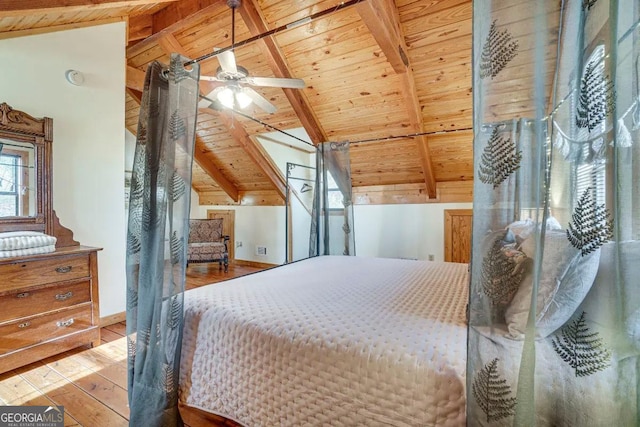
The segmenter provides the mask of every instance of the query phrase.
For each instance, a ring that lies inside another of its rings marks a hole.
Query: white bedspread
[[[349,426],[406,425],[416,426],[465,425],[466,309],[468,290],[467,265],[390,259],[325,256],[302,261],[241,278],[188,291],[185,298],[185,322],[180,381],[181,400],[186,404],[236,420],[246,426],[301,426],[324,425]]]

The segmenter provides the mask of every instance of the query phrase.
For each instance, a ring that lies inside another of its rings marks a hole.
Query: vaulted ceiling
[[[471,62],[472,0],[362,0],[321,17],[236,48],[236,61],[256,77],[297,77],[306,80],[305,89],[254,88],[278,108],[273,115],[251,106],[245,113],[282,130],[304,127],[313,144],[324,141],[351,141],[352,182],[357,203],[392,203],[438,201],[471,201],[473,175]],[[144,71],[151,61],[167,62],[172,51],[194,58],[231,45],[231,11],[224,0],[24,0],[0,1],[0,38],[125,20],[128,25],[126,127],[135,133]],[[272,130],[258,122],[226,112],[201,109],[198,117],[193,184],[203,203],[283,204],[284,179],[254,137]],[[342,2],[335,0],[243,0],[238,10],[235,31],[237,42],[332,8]],[[219,62],[215,57],[201,63],[201,74],[214,76]],[[201,92],[210,93],[215,83],[201,82]]]

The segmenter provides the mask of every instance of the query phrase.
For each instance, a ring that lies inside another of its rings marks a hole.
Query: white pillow
[[[532,219],[528,218],[527,219],[514,222],[510,224],[505,228],[510,230],[517,236],[521,239],[525,239],[529,237],[535,230],[536,224]],[[562,227],[555,217],[549,216],[546,223],[546,230],[561,230]]]
[[[640,263],[640,241],[624,241],[622,242],[608,242],[601,247],[601,255],[600,266],[592,287],[578,310],[586,312],[586,317],[598,325],[599,330],[604,330],[613,335],[620,331],[619,316],[624,320],[625,328],[629,342],[633,344],[635,355],[640,348],[640,293],[637,292],[638,281],[638,267]],[[618,261],[616,257],[616,246],[619,246]],[[620,282],[615,286],[616,281],[619,277]]]
[[[592,285],[597,274],[600,257],[600,249],[584,256],[570,244],[564,231],[557,231],[551,230],[546,232],[543,258],[538,286],[536,316],[536,338],[542,338],[546,337],[565,324],[571,317],[582,302]],[[505,319],[509,332],[509,337],[515,339],[523,339],[528,318],[533,286],[533,271],[529,269],[505,313]],[[534,259],[536,246],[534,234],[522,243],[521,250],[530,258]]]
[[[527,238],[535,229],[535,224],[532,219],[526,218],[528,219],[512,222],[514,223],[509,224],[506,228],[522,239]]]

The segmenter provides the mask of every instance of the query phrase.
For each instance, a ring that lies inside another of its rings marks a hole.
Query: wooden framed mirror
[[[14,109],[6,103],[0,103],[0,232],[9,231],[39,231],[59,238],[56,247],[78,245],[73,239],[72,232],[60,225],[52,206],[52,160],[53,120],[47,117],[35,118],[25,112]]]

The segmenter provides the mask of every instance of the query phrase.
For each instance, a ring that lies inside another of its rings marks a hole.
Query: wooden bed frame
[[[179,403],[179,410],[185,424],[189,425],[191,427],[243,427],[243,426],[229,419],[195,408],[189,406],[180,402]]]

